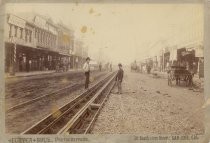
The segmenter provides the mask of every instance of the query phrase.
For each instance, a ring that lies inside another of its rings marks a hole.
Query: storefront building
[[[13,75],[16,72],[43,71],[41,70],[54,70],[55,68],[55,62],[58,57],[58,53],[56,48],[57,42],[57,38],[56,27],[51,24],[47,24],[47,22],[45,19],[46,25],[45,23],[45,28],[40,26],[37,21],[41,19],[37,16],[32,19],[35,21],[26,21],[26,20],[12,14],[7,14],[7,17],[5,27],[5,57],[6,55],[5,62],[5,72],[9,73]]]
[[[74,47],[74,40],[73,31],[68,28],[64,25],[63,24],[59,24],[57,25],[58,31],[58,49],[60,57],[60,61],[62,65],[64,65],[67,70],[70,69],[74,68],[74,57],[73,53]]]

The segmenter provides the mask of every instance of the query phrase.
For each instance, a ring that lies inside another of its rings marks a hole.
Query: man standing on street
[[[85,82],[85,89],[88,89],[89,85],[90,69],[90,64],[89,66],[90,58],[88,57],[87,56],[86,61],[83,66],[83,69],[85,73],[85,79],[86,77]]]
[[[121,83],[122,85],[123,76],[124,72],[122,68],[122,64],[120,62],[118,65],[119,69],[117,75],[116,76],[116,80],[118,88],[118,94],[122,94],[122,87]]]

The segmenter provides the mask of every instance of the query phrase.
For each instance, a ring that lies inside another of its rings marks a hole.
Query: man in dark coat
[[[118,65],[119,69],[117,75],[116,74],[116,79],[115,79],[117,83],[118,89],[118,94],[122,94],[122,84],[121,86],[122,83],[124,72],[122,68],[122,64],[120,62]]]

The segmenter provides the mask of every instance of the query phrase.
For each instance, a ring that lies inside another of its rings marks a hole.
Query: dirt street
[[[154,78],[150,75],[137,73],[132,73],[125,70],[125,77],[122,85],[123,89],[123,94],[120,95],[116,94],[117,90],[116,87],[111,95],[102,110],[93,128],[92,133],[104,133],[108,134],[113,133],[138,133],[173,134],[200,134],[204,133],[204,126],[203,124],[204,114],[201,108],[204,102],[204,97],[203,92],[195,92],[186,87],[177,86],[169,87],[166,79],[158,78]]]
[[[42,95],[48,94],[59,89],[81,82],[83,83],[84,78],[84,73],[81,71],[75,72],[77,71],[73,72],[55,73],[54,74],[42,75],[28,77],[16,78],[6,79],[6,87],[5,85],[6,90],[5,93],[6,93],[5,97],[6,109],[13,106],[32,99],[38,97]],[[94,70],[92,74],[100,76],[103,73],[98,73],[98,72]]]

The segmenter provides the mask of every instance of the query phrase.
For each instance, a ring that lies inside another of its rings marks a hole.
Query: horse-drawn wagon
[[[186,86],[191,86],[192,84],[193,74],[189,71],[185,68],[187,67],[175,66],[171,66],[169,70],[168,71],[168,85],[171,86],[174,84],[174,81],[176,85],[180,85],[181,83],[182,80],[184,82]]]

